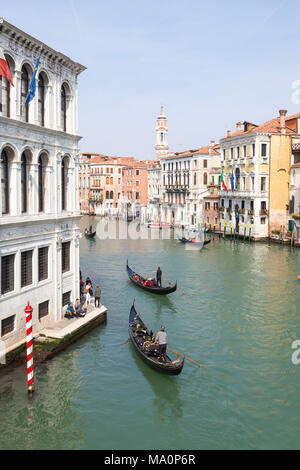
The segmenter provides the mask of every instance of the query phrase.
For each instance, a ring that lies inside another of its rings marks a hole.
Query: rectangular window
[[[48,300],[44,302],[39,304],[39,320],[41,320],[41,319],[49,314],[49,300]]]
[[[205,210],[209,210],[210,208],[210,202],[205,202]]]
[[[225,160],[226,155],[226,151],[224,148],[223,150],[223,159]]]
[[[71,298],[71,291],[67,292],[62,295],[62,303],[63,307],[67,305],[70,302]]]
[[[1,293],[2,295],[6,293],[10,292],[14,290],[14,265],[15,255],[13,254],[14,255],[3,256],[1,259]]]
[[[261,177],[261,191],[266,191],[266,177]]]
[[[203,167],[206,168],[207,168],[207,160],[204,160],[203,163]]]
[[[218,210],[218,202],[215,202],[214,205],[214,210]]]
[[[267,155],[267,144],[263,143],[261,145],[261,155],[262,157],[266,157]]]
[[[236,155],[239,160],[240,154],[240,148],[239,145],[236,149]]]
[[[233,159],[233,148],[230,148],[230,158]]]
[[[28,286],[32,284],[32,258],[33,252],[31,249],[30,251],[22,252],[21,255],[21,286],[22,288],[26,286]]]
[[[140,198],[140,193],[138,192],[136,192],[136,200],[139,200]]]
[[[39,282],[48,279],[48,253],[49,247],[40,247],[38,251],[38,278]]]
[[[14,315],[12,316],[11,316],[2,320],[1,325],[1,335],[2,337],[14,331],[15,325],[15,315]]]
[[[252,157],[255,157],[255,144],[252,144]]]
[[[136,170],[136,176],[139,176],[140,172],[139,170]]]
[[[245,144],[243,147],[243,154],[244,158],[246,158],[246,154],[247,148]]]
[[[62,272],[64,273],[70,271],[70,246],[71,242],[64,242],[66,243],[62,243]]]
[[[245,207],[245,202],[243,199],[241,202],[241,208],[244,209]]]
[[[250,210],[253,211],[254,211],[254,202],[252,199],[250,202]]]
[[[229,200],[229,208],[232,209],[232,200]]]
[[[139,187],[140,185],[140,181],[136,181],[136,186]]]

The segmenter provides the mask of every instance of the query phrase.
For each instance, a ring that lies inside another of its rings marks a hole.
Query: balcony
[[[182,193],[189,193],[189,188],[187,184],[183,185],[175,184],[171,185],[165,185],[165,189],[167,193],[175,193],[173,192]]]
[[[233,192],[230,188],[228,191],[224,190],[219,190],[219,192],[218,192],[220,197],[227,197],[229,198],[236,197],[244,199],[248,198],[251,199],[255,197],[255,192],[253,191],[247,190],[243,190],[235,189]]]
[[[249,209],[248,211],[248,215],[250,216],[254,216],[254,210]]]
[[[238,212],[240,212],[238,213],[242,215],[245,214],[245,208],[239,208]]]
[[[266,209],[261,209],[260,212],[260,216],[268,216],[268,210]]]
[[[89,198],[89,202],[102,202],[103,200],[103,199],[100,195],[99,197],[97,196],[90,196]]]

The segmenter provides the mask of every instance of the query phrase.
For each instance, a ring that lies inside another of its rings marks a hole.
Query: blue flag
[[[234,174],[232,169],[231,182],[231,186],[233,192],[234,189]]]
[[[36,76],[39,64],[40,56],[37,59],[34,71],[30,84],[27,95],[26,100],[25,106],[28,107],[29,104],[33,99],[35,95],[36,89]]]

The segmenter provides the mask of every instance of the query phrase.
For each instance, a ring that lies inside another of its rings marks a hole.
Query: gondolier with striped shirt
[[[155,342],[159,344],[159,358],[164,361],[166,360],[167,339],[167,334],[165,331],[165,327],[163,326],[162,325],[160,331],[156,334],[155,341]]]

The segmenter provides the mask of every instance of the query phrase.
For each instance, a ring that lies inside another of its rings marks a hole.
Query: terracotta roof
[[[183,151],[184,152],[176,152],[168,155],[164,157],[161,157],[161,159],[177,158],[186,157],[192,157],[196,155],[202,155],[200,154],[207,155],[219,155],[220,144],[216,144],[214,146],[210,145],[201,147],[196,149]]]
[[[241,130],[233,132],[228,136],[221,139],[222,141],[234,137],[247,134],[254,133],[260,133],[281,134],[280,120],[279,116],[272,119],[260,125],[256,125],[246,121],[243,123],[251,127],[248,131]],[[285,117],[286,128],[286,134],[295,134],[295,130],[288,126],[288,122],[292,120],[300,117],[300,112],[290,116]]]

